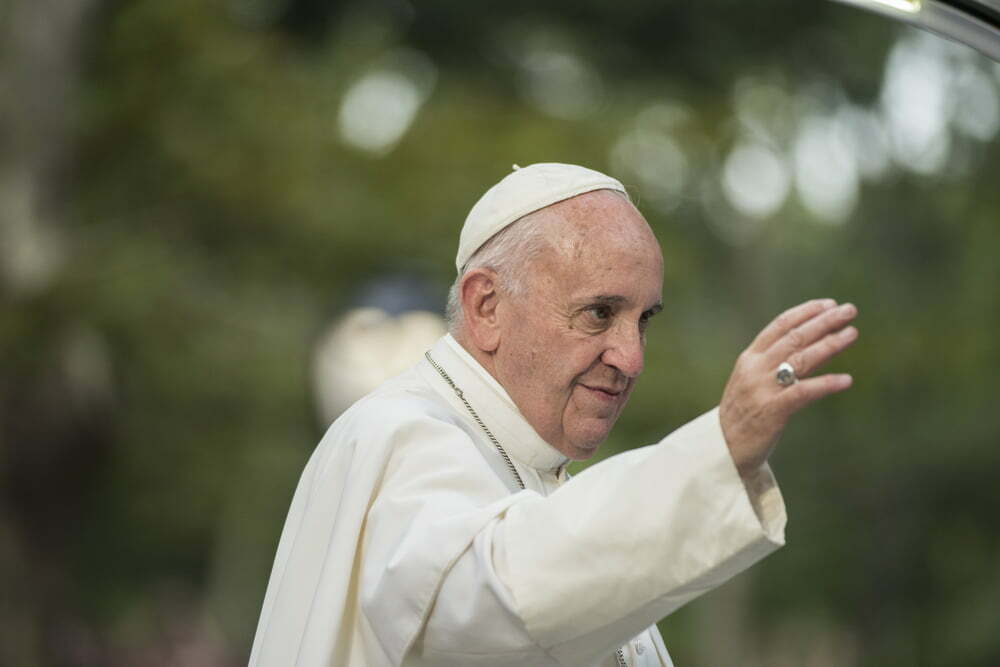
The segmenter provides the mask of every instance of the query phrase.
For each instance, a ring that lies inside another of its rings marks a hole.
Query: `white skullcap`
[[[624,186],[617,180],[599,172],[581,166],[556,163],[538,163],[521,168],[514,164],[513,171],[486,192],[472,208],[466,219],[461,232],[456,262],[456,267],[460,273],[471,256],[487,241],[500,231],[523,216],[560,201],[588,192],[601,189],[616,190],[628,196]]]

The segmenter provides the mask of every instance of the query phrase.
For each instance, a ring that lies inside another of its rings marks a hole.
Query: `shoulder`
[[[440,395],[435,391],[414,371],[409,371],[387,381],[351,406],[341,417],[357,426],[362,426],[380,432],[390,431],[409,423],[427,420],[456,424],[460,422],[456,413]]]
[[[370,453],[387,452],[404,442],[419,441],[434,441],[443,437],[450,440],[456,438],[470,440],[468,423],[433,389],[420,376],[414,369],[387,381],[351,406],[331,426],[323,440],[350,441],[359,449]]]
[[[422,489],[418,496],[443,502],[457,493],[466,504],[478,505],[490,502],[509,493],[489,463],[475,425],[421,378],[418,372],[408,373],[387,382],[349,408],[330,428],[319,447],[319,470],[351,470],[344,483],[359,484],[380,495],[393,496],[394,490],[407,489],[406,495]],[[344,465],[330,466],[334,460],[342,461]]]
[[[330,425],[310,457],[311,474],[325,478],[331,474],[349,474],[366,479],[381,476],[388,462],[402,452],[431,449],[446,441],[452,450],[463,449],[472,442],[470,428],[439,394],[425,382],[414,369],[387,381],[352,405]]]

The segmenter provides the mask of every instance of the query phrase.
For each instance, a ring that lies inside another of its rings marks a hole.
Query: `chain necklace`
[[[526,486],[508,454],[465,397],[463,392],[440,365],[431,356],[430,351],[426,351],[424,356],[445,382],[449,385],[466,408],[474,420],[485,433],[504,461],[520,489],[524,490]],[[622,647],[617,649],[616,656],[619,667],[628,667]]]

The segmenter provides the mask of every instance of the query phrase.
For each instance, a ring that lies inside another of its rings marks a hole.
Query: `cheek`
[[[566,341],[554,335],[546,328],[533,321],[521,327],[514,347],[517,351],[517,358],[515,362],[520,369],[523,377],[531,377],[533,385],[551,387],[555,385],[563,386],[568,385],[570,372],[567,366],[567,348]]]

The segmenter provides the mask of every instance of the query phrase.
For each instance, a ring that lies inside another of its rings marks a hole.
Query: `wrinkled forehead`
[[[580,195],[552,205],[543,212],[547,217],[547,235],[553,248],[571,258],[580,258],[588,254],[599,254],[616,248],[660,256],[659,244],[644,217],[628,199],[619,193],[611,190],[599,190]]]

